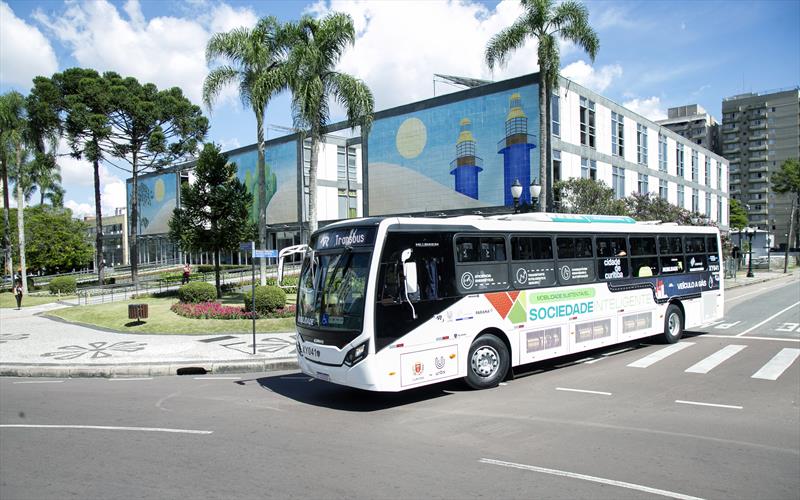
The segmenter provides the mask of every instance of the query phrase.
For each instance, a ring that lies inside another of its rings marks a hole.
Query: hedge
[[[257,286],[255,290],[255,305],[257,314],[267,314],[275,311],[275,310],[284,308],[286,303],[286,294],[280,287],[269,286]],[[252,291],[248,291],[244,293],[244,301],[245,311],[252,311]]]
[[[180,287],[178,291],[178,296],[180,301],[186,303],[197,303],[201,302],[212,301],[216,299],[216,287],[210,283],[197,281],[195,282],[191,282]]]
[[[49,284],[49,290],[51,294],[70,294],[75,293],[77,287],[76,278],[71,276],[60,276],[52,279]]]

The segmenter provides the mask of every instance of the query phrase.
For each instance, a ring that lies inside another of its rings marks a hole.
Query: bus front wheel
[[[466,383],[474,389],[483,389],[495,387],[501,382],[508,370],[510,362],[510,356],[506,345],[496,336],[489,334],[485,334],[478,337],[472,344],[469,351]]]
[[[667,309],[665,316],[665,321],[663,338],[666,343],[671,344],[676,343],[683,336],[683,315],[680,308],[674,304],[670,304]]]

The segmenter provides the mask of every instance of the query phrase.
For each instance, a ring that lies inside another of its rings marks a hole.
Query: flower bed
[[[253,313],[245,311],[243,307],[237,306],[228,306],[213,302],[189,303],[185,303],[177,302],[170,307],[172,311],[181,316],[194,319],[253,319]],[[282,318],[293,317],[295,314],[295,306],[288,306],[270,313],[254,316],[257,318]]]

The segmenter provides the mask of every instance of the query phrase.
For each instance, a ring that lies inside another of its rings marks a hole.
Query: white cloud
[[[570,64],[561,70],[561,74],[577,83],[597,92],[602,93],[605,89],[609,87],[613,80],[621,76],[623,72],[622,67],[617,64],[603,66],[597,69],[583,61],[580,60]]]
[[[661,120],[667,118],[667,113],[664,109],[659,97],[653,95],[652,97],[644,99],[637,98],[624,102],[623,106],[653,121]]]
[[[81,207],[88,203],[91,207],[91,214],[94,214],[94,177],[92,164],[86,160],[65,156],[70,150],[66,141],[62,137],[57,152],[59,154],[58,163],[61,169],[62,183],[67,192],[82,191],[92,193],[79,202],[73,200],[69,202]],[[112,214],[115,208],[125,206],[126,202],[125,196],[126,189],[124,180],[113,172],[121,172],[111,168],[105,164],[101,164],[99,169],[101,196],[101,209],[104,214]]]
[[[28,24],[16,16],[8,4],[0,1],[0,62],[0,82],[5,84],[22,86],[28,89],[32,84],[32,78],[39,75],[50,76],[59,69],[54,51],[46,37],[35,27]]]
[[[82,219],[84,216],[89,215],[89,216],[94,215],[94,207],[87,203],[79,203],[73,200],[69,200],[64,203],[64,207],[71,209],[73,214],[73,217]]]
[[[478,3],[467,0],[459,1],[393,2],[370,2],[362,0],[333,0],[319,2],[307,9],[312,15],[322,16],[331,11],[346,12],[353,17],[357,35],[355,46],[347,50],[342,58],[339,69],[364,80],[371,88],[376,98],[376,108],[381,109],[431,97],[433,93],[433,78],[435,73],[498,80],[537,71],[536,43],[532,39],[512,54],[504,68],[496,68],[492,74],[484,62],[484,52],[488,40],[502,29],[512,24],[523,11],[517,0],[502,0],[493,11]],[[436,85],[437,94],[460,90],[446,85]]]
[[[123,180],[109,175],[106,179],[102,189],[101,200],[102,209],[103,214],[113,214],[115,209],[117,208],[126,206],[126,186]]]
[[[243,25],[254,25],[256,17],[252,10],[245,8],[234,8],[222,3],[211,8],[204,4],[195,5],[195,15],[188,14],[183,18],[166,16],[144,19],[138,0],[128,0],[123,7],[124,15],[112,4],[104,0],[82,3],[69,3],[64,12],[49,15],[38,9],[33,16],[71,50],[73,56],[81,66],[92,67],[102,71],[113,70],[125,76],[134,76],[142,82],[153,82],[160,88],[180,86],[187,96],[196,103],[200,102],[203,81],[208,72],[205,60],[205,45],[212,33]]]

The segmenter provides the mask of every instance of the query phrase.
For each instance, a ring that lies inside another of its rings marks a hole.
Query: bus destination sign
[[[319,234],[316,239],[313,246],[315,250],[325,250],[345,247],[362,246],[370,246],[374,244],[375,236],[375,228],[351,228],[326,231]]]

